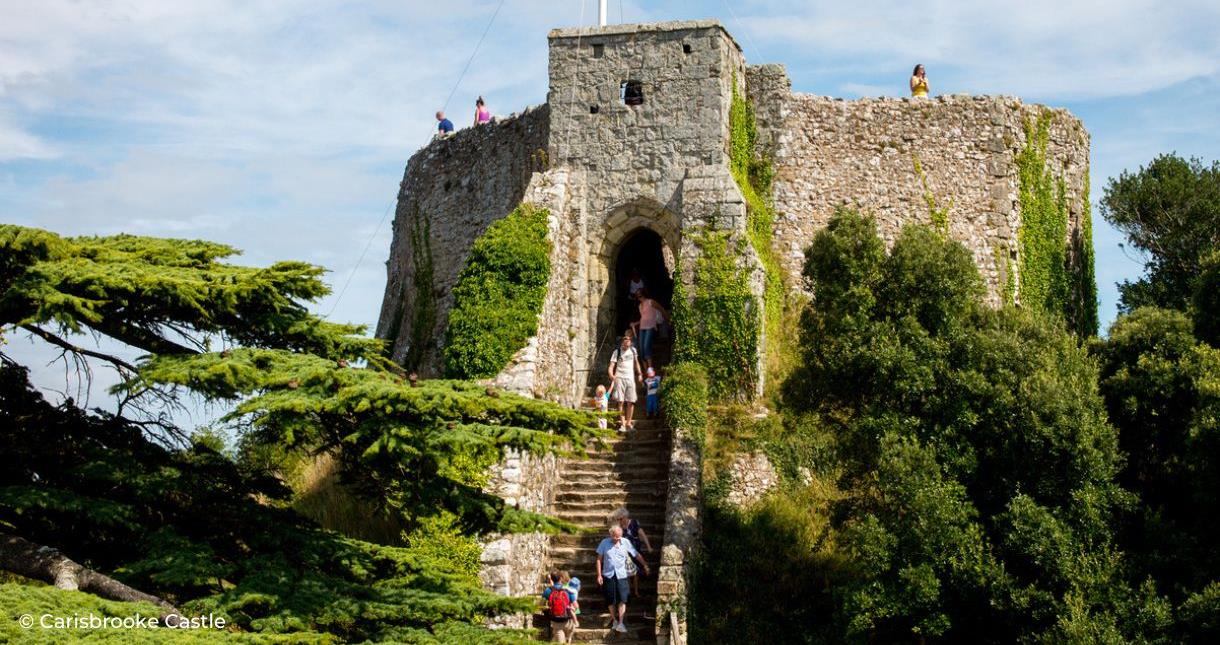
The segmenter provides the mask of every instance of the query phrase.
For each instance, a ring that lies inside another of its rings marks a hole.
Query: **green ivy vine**
[[[523,203],[506,217],[492,224],[472,245],[467,261],[453,290],[454,301],[445,336],[444,356],[445,374],[451,378],[486,378],[499,373],[536,332],[551,270],[550,259],[551,243],[548,237],[548,211]]]
[[[946,206],[938,206],[935,196],[930,187],[920,159],[917,153],[912,155],[914,169],[919,179],[923,193],[923,197],[929,211],[932,226],[944,235],[948,235],[949,229],[948,213],[952,206],[952,201]]]
[[[412,211],[412,219],[409,232],[409,241],[412,251],[413,280],[414,298],[410,341],[402,366],[409,371],[416,371],[424,359],[432,336],[436,320],[436,303],[433,278],[434,274],[432,253],[430,243],[430,218],[421,214],[417,206]]]
[[[757,360],[760,335],[758,305],[750,289],[748,273],[741,270],[740,261],[746,250],[744,241],[731,235],[730,231],[702,229],[688,232],[700,252],[692,268],[691,278],[694,295],[689,297],[684,280],[676,280],[673,301],[673,320],[675,328],[675,361],[700,364],[707,370],[710,391],[714,397],[743,399],[751,396],[758,378]],[[680,265],[677,274],[682,276]]]
[[[729,115],[730,127],[729,163],[731,173],[745,200],[747,212],[747,234],[750,244],[762,263],[765,276],[763,306],[764,329],[768,343],[767,367],[772,377],[767,380],[776,382],[780,380],[778,372],[783,369],[784,341],[788,335],[784,331],[784,313],[788,309],[787,294],[782,266],[773,245],[775,213],[771,197],[771,191],[774,174],[772,162],[758,151],[758,130],[752,104],[738,90],[736,77],[734,76]]]
[[[1069,208],[1063,179],[1055,177],[1047,167],[1047,151],[1050,127],[1053,117],[1050,113],[1043,113],[1036,120],[1025,123],[1026,145],[1016,159],[1019,175],[1019,199],[1021,210],[1021,225],[1017,235],[1020,248],[1020,300],[1022,305],[1063,316],[1078,335],[1087,336],[1096,332],[1096,288],[1093,273],[1093,258],[1087,187],[1081,228],[1076,239],[1068,240]]]

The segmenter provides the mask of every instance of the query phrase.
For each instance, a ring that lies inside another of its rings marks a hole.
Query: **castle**
[[[638,267],[656,298],[669,305],[677,285],[692,288],[690,272],[705,252],[699,244],[708,229],[739,239],[750,237],[747,199],[733,171],[734,115],[745,99],[752,109],[755,155],[769,164],[770,248],[746,245],[734,262],[755,302],[763,302],[770,272],[780,272],[787,289],[802,289],[803,251],[838,208],[847,205],[874,216],[883,238],[891,243],[906,222],[934,224],[968,247],[987,284],[989,302],[1020,301],[1035,280],[1021,276],[1031,248],[1058,248],[1047,264],[1086,266],[1089,231],[1087,186],[1089,138],[1080,122],[1068,113],[1006,97],[943,96],[930,99],[837,99],[794,93],[781,65],[747,65],[740,47],[718,22],[707,20],[551,30],[548,103],[432,142],[411,157],[400,187],[386,289],[376,335],[391,342],[392,358],[425,376],[438,376],[453,290],[476,238],[523,203],[546,209],[551,270],[535,333],[493,380],[504,388],[573,405],[583,396],[591,374],[601,374],[628,316],[627,278]],[[655,584],[656,643],[685,632],[684,621],[666,608],[682,604],[685,559],[699,530],[699,455],[694,441],[655,426],[584,462],[513,453],[494,470],[490,488],[514,505],[603,529],[604,511],[624,502],[650,518],[662,547]],[[498,535],[483,549],[481,578],[488,587],[508,595],[533,595],[548,567],[591,562],[590,535]],[[1029,221],[1043,238],[1043,246],[1029,246]],[[1030,181],[1042,182],[1041,202],[1031,197]],[[767,338],[759,337],[757,361],[761,362]],[[1051,202],[1053,226],[1042,211]],[[652,641],[651,627],[636,642]],[[505,624],[524,626],[521,616]]]
[[[791,286],[799,288],[804,249],[841,204],[875,215],[883,238],[891,242],[905,221],[931,222],[933,206],[946,210],[949,235],[967,245],[987,282],[991,302],[999,303],[1006,288],[1019,283],[1021,210],[1017,157],[1027,144],[1027,124],[1047,116],[1046,166],[1060,184],[1068,206],[1068,238],[1087,234],[1088,133],[1067,111],[1026,104],[1015,98],[953,95],[926,99],[838,99],[793,93],[782,65],[747,65],[740,46],[716,20],[555,29],[549,33],[549,88],[547,104],[431,142],[410,158],[399,192],[387,284],[376,335],[393,340],[393,358],[402,361],[412,337],[430,343],[417,349],[421,376],[440,374],[440,353],[454,286],[473,240],[492,223],[525,201],[549,210],[552,273],[537,333],[496,380],[511,389],[572,403],[582,394],[590,370],[603,367],[622,324],[626,275],[631,267],[643,267],[663,303],[670,298],[675,262],[699,255],[690,231],[710,226],[745,234],[747,207],[729,169],[730,109],[735,90],[751,102],[757,125],[759,151],[773,167],[773,249]],[[432,257],[432,293],[416,293],[413,230],[423,217]],[[411,312],[421,298],[436,300],[432,330],[412,330]],[[741,263],[760,299],[763,288],[759,260],[751,249]]]

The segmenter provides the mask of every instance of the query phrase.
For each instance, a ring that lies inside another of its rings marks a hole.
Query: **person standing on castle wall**
[[[924,66],[921,64],[917,64],[914,69],[910,81],[910,88],[912,97],[919,97],[926,98],[929,94],[929,87]]]
[[[446,118],[443,111],[436,111],[436,118],[438,122],[437,132],[437,136],[445,136],[452,133],[454,130],[454,125],[450,120]]]
[[[614,400],[618,402],[620,417],[619,432],[625,432],[634,426],[633,416],[635,404],[637,400],[636,387],[637,380],[641,383],[643,378],[637,351],[632,346],[631,336],[625,332],[621,339],[619,348],[612,354],[608,372],[613,384],[612,389]]]
[[[483,97],[479,96],[476,101],[476,106],[474,118],[474,125],[478,125],[490,122],[491,118],[491,113],[485,106]]]
[[[652,368],[652,343],[660,325],[667,315],[666,310],[656,301],[648,296],[647,288],[641,288],[635,294],[638,302],[639,318],[638,322],[632,323],[632,327],[636,329],[639,342],[640,353],[646,367]]]

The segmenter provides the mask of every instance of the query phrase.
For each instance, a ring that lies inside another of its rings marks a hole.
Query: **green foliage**
[[[724,505],[709,505],[704,511],[703,549],[696,561],[690,563],[693,579],[690,585],[689,643],[792,643],[842,643],[833,630],[831,592],[840,575],[843,562],[826,539],[830,505],[826,493],[816,483],[766,497],[747,511]]]
[[[65,618],[96,616],[100,619],[125,619],[130,618],[159,619],[163,609],[146,604],[109,601],[78,591],[69,591],[41,585],[6,583],[0,585],[0,606],[4,607],[3,620],[0,624],[0,641],[17,645],[39,645],[49,642],[83,641],[106,644],[139,644],[204,645],[214,642],[256,645],[267,644],[327,644],[335,641],[327,635],[314,633],[286,635],[239,633],[211,628],[191,629],[158,628],[138,629],[78,629],[22,628],[18,618],[27,614],[39,621],[45,616]]]
[[[409,231],[412,254],[414,304],[412,317],[411,338],[402,366],[408,371],[418,370],[430,348],[436,320],[436,302],[433,279],[433,261],[430,240],[430,217],[420,213],[416,206]]]
[[[780,382],[789,367],[786,351],[795,339],[784,329],[784,313],[792,308],[784,281],[784,272],[773,244],[773,229],[775,214],[771,199],[771,188],[774,172],[771,162],[758,151],[758,132],[752,105],[739,91],[734,77],[730,109],[730,171],[744,198],[747,211],[747,236],[764,269],[763,328],[767,343],[766,369],[768,382]]]
[[[551,243],[547,238],[548,211],[523,204],[505,218],[493,223],[472,245],[466,264],[453,290],[454,304],[450,313],[444,348],[445,373],[452,378],[485,378],[499,373],[536,332],[550,274]]]
[[[147,440],[139,427],[117,417],[90,415],[71,406],[52,407],[27,385],[23,369],[7,365],[0,373],[0,459],[16,466],[0,474],[0,525],[35,542],[54,545],[77,560],[114,575],[136,588],[165,597],[189,612],[221,614],[240,630],[271,633],[330,634],[342,640],[409,640],[406,636],[433,634],[451,622],[475,625],[487,615],[528,608],[530,603],[484,592],[471,566],[477,557],[455,539],[443,515],[433,523],[423,519],[404,549],[348,539],[318,528],[289,509],[290,491],[266,472],[252,470],[200,445],[187,450],[166,449]]]
[[[660,394],[661,402],[668,424],[675,432],[690,435],[700,446],[704,443],[707,424],[707,408],[709,396],[708,376],[706,370],[698,364],[688,363],[675,363],[667,368],[666,378],[662,382]]]
[[[361,336],[363,327],[330,323],[309,314],[301,300],[316,300],[330,291],[319,279],[324,269],[301,262],[280,262],[266,268],[241,267],[219,261],[238,252],[231,247],[208,242],[128,236],[65,238],[42,230],[0,224],[0,326],[50,323],[72,331],[93,330],[147,351],[163,353],[187,353],[195,351],[178,343],[173,329],[223,335],[228,341],[252,347],[274,347],[312,353],[329,358],[362,359],[381,365],[381,342]]]
[[[1194,293],[1192,299],[1192,315],[1194,320],[1195,332],[1198,337],[1216,347],[1220,347],[1220,249],[1212,253],[1202,264],[1200,274],[1196,280]]]
[[[493,458],[505,449],[541,452],[558,451],[570,445],[579,446],[594,432],[589,414],[462,381],[427,380],[414,387],[390,372],[337,367],[334,362],[317,356],[275,350],[237,349],[220,354],[152,357],[142,367],[140,376],[123,387],[136,391],[150,385],[185,385],[207,398],[237,403],[224,420],[248,425],[258,441],[336,452],[350,485],[365,496],[390,506],[407,521],[443,510],[454,512],[471,530],[513,530],[559,526],[552,521],[505,506],[501,500],[466,481],[467,477],[457,466],[469,458]]]
[[[832,529],[839,554],[850,557],[850,574],[834,589],[836,621],[845,636],[887,642],[928,638],[963,641],[1054,639],[1068,633],[1133,635],[1135,616],[1155,615],[1162,605],[1154,594],[1140,595],[1127,584],[1114,537],[1115,515],[1133,501],[1114,481],[1121,462],[1115,431],[1109,426],[1097,385],[1096,365],[1056,319],[1017,309],[991,310],[981,305],[982,282],[967,250],[929,227],[905,227],[888,255],[870,219],[842,211],[817,235],[807,254],[806,273],[815,297],[802,322],[804,366],[785,385],[786,414],[807,415],[811,439],[830,431],[835,438],[811,444],[834,452],[842,500],[834,504]],[[818,473],[820,457],[807,467]]]
[[[1195,340],[1190,319],[1181,312],[1143,307],[1119,319],[1110,330],[1109,338],[1095,348],[1101,362],[1101,390],[1105,397],[1110,418],[1118,428],[1122,449],[1128,455],[1121,480],[1141,495],[1141,505],[1124,537],[1139,570],[1151,576],[1164,588],[1180,599],[1185,591],[1201,589],[1210,582],[1220,580],[1220,558],[1214,546],[1220,535],[1220,503],[1215,492],[1220,489],[1220,350]]]
[[[1187,308],[1204,260],[1220,247],[1220,161],[1207,166],[1199,159],[1187,160],[1172,154],[1159,156],[1134,173],[1124,172],[1118,177],[1109,180],[1100,203],[1101,213],[1105,220],[1125,234],[1133,247],[1145,254],[1147,275],[1138,282],[1123,282],[1120,286],[1120,304],[1125,312],[1143,306],[1155,306],[1183,310]]]
[[[693,297],[688,296],[682,279],[675,282],[673,314],[675,341],[674,355],[677,361],[701,364],[707,370],[710,394],[715,398],[750,398],[758,378],[757,362],[760,331],[758,304],[751,292],[747,273],[740,269],[740,263],[745,251],[744,242],[731,236],[729,231],[703,230],[688,233],[701,251],[692,270]]]
[[[914,170],[920,181],[924,199],[928,209],[931,223],[933,228],[944,235],[948,235],[949,231],[948,214],[952,207],[952,202],[943,207],[938,206],[934,194],[931,189],[918,154],[913,154],[912,158]]]
[[[1056,179],[1047,165],[1047,151],[1052,114],[1044,111],[1036,120],[1025,124],[1026,144],[1016,159],[1018,169],[1021,224],[1018,234],[1020,249],[1020,303],[1026,307],[1064,317],[1070,327],[1082,338],[1096,333],[1096,286],[1093,278],[1091,229],[1087,191],[1082,217],[1081,230],[1068,240],[1069,209],[1063,179]]]

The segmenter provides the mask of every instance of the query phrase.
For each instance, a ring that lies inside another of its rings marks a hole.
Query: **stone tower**
[[[386,292],[376,334],[393,342],[393,358],[403,361],[414,343],[415,369],[425,376],[437,374],[453,287],[475,237],[523,201],[549,209],[552,273],[537,332],[496,379],[506,388],[571,403],[581,395],[591,370],[601,370],[624,323],[626,275],[638,267],[666,300],[673,285],[675,260],[685,263],[700,253],[689,232],[710,227],[744,235],[747,209],[729,170],[729,113],[734,87],[753,104],[762,151],[773,167],[774,250],[792,288],[799,288],[803,251],[839,206],[850,205],[875,216],[883,237],[891,243],[905,222],[931,222],[929,196],[947,213],[949,235],[970,247],[995,304],[1019,282],[1021,211],[1019,159],[1029,144],[1031,123],[1046,123],[1045,169],[1059,184],[1068,207],[1065,243],[1087,238],[1085,178],[1088,165],[1088,134],[1067,111],[1026,104],[1012,97],[943,96],[930,99],[837,99],[794,93],[781,65],[747,65],[740,47],[716,20],[551,30],[548,103],[432,142],[412,156],[400,187]],[[740,262],[756,296],[762,296],[761,262],[749,248]],[[414,329],[414,311],[426,300],[436,305],[430,329]],[[418,284],[417,268],[422,254],[430,254],[431,285]]]

